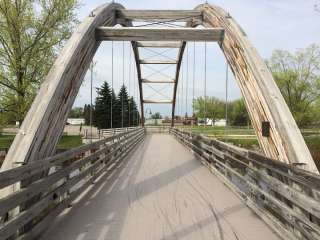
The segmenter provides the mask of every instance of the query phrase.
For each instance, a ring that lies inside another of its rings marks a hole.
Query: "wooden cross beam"
[[[175,80],[174,79],[170,80],[155,80],[141,79],[142,83],[175,83]]]
[[[143,103],[152,104],[171,104],[174,102],[171,100],[143,100]]]
[[[113,27],[98,27],[96,30],[96,40],[101,41],[202,41],[221,42],[224,37],[224,28],[184,28],[185,27],[177,28],[162,28],[128,27],[115,28]]]
[[[140,62],[140,64],[177,64],[177,60],[147,60],[141,59]]]
[[[202,12],[197,10],[125,10],[121,9],[116,11],[117,18],[121,18],[126,20],[137,21],[164,21],[181,22],[185,22],[189,21],[193,19],[202,20]]]
[[[152,42],[144,41],[140,42],[141,41],[137,42],[137,46],[139,47],[156,48],[180,48],[182,44],[182,42]]]

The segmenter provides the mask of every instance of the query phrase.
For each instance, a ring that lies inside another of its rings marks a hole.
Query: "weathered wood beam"
[[[215,27],[225,29],[225,35],[224,40],[219,44],[238,83],[246,104],[251,120],[253,126],[255,130],[261,147],[267,156],[291,164],[300,164],[305,165],[306,169],[319,173],[297,125],[280,91],[264,61],[250,42],[247,36],[236,21],[225,11],[218,7],[207,4],[202,4],[195,9],[203,11],[203,26],[210,28]],[[270,122],[270,136],[266,137],[262,135],[262,122]]]
[[[202,41],[206,41],[221,42],[224,37],[224,28],[183,28],[185,27],[177,28],[156,28],[134,27],[124,27],[120,28],[108,27],[98,27],[96,30],[96,40],[99,41]]]
[[[154,80],[142,79],[142,83],[175,83],[175,81],[173,80]]]
[[[118,10],[116,14],[118,18],[122,18],[127,20],[138,21],[166,21],[166,20],[178,22],[182,22],[189,21],[192,19],[202,20],[202,12],[197,10]]]
[[[172,104],[173,101],[171,100],[143,100],[143,103],[152,104]]]
[[[94,10],[78,27],[60,52],[58,57],[52,67],[41,86],[36,97],[23,122],[11,146],[4,162],[1,167],[1,171],[16,167],[22,163],[26,163],[38,160],[52,155],[55,151],[56,146],[61,135],[70,110],[71,109],[85,75],[92,59],[99,45],[95,38],[95,29],[99,26],[103,25],[112,26],[116,23],[115,18],[115,10],[123,7],[119,4],[105,4]]]
[[[177,64],[177,61],[175,60],[148,60],[140,59],[139,62],[141,64]]]
[[[140,58],[139,53],[139,49],[137,45],[137,42],[133,41],[131,42],[135,59],[137,76],[139,89],[140,105],[140,111],[142,122],[141,120],[141,125],[144,126],[144,113],[143,96],[143,90],[142,83],[141,79],[142,79],[141,67],[139,59]]]
[[[181,48],[179,49],[178,58],[178,63],[176,67],[175,80],[174,88],[173,93],[173,97],[172,112],[171,125],[173,128],[174,124],[175,114],[175,110],[177,94],[178,85],[180,70],[182,62],[183,56],[184,51],[186,46],[186,42],[183,42]]]
[[[138,43],[137,41],[137,46],[139,47],[143,47],[160,48],[180,48],[182,43],[183,42],[161,42],[139,41]]]
[[[84,77],[95,53],[100,43],[95,40],[95,29],[101,25],[112,26],[116,24],[115,14],[115,10],[123,7],[119,4],[111,3],[113,4],[105,4],[95,9],[91,13],[77,28],[64,46],[43,82],[17,134],[1,167],[1,171],[7,170],[34,161],[38,161],[55,153],[57,144],[62,133],[68,116],[75,100]],[[22,184],[15,184],[6,188],[0,190],[0,198],[4,198],[9,194],[18,190]],[[18,209],[13,212],[13,216],[17,213]],[[28,181],[22,183],[26,185]]]

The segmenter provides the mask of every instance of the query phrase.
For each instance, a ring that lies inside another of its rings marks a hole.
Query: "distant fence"
[[[164,125],[161,125],[157,126],[145,126],[147,133],[169,133],[169,126]]]
[[[205,165],[241,198],[252,209],[276,231],[285,239],[297,239],[320,240],[320,175],[314,174],[290,165],[271,159],[252,151],[243,149],[212,139],[196,134],[179,130],[175,128],[171,128],[170,133],[174,135],[177,139],[188,147],[201,161]]]
[[[55,217],[60,214],[63,210],[92,184],[99,180],[100,175],[111,173],[126,155],[144,138],[145,132],[145,128],[135,128],[115,135],[90,144],[84,145],[74,149],[69,150],[51,157],[26,164],[0,173],[0,188],[2,191],[6,188],[12,188],[16,185],[17,189],[11,194],[0,197],[0,214],[2,222],[0,226],[0,239],[36,239],[52,222]]]
[[[113,135],[129,131],[134,130],[139,128],[141,127],[128,127],[124,128],[117,128],[103,129],[99,129],[98,132],[99,138],[109,137]]]

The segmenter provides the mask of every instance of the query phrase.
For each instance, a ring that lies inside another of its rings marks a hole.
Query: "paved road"
[[[271,240],[280,239],[273,231],[237,198],[234,194],[203,166],[193,156],[188,150],[169,135],[154,134],[148,135],[146,139],[128,159],[124,160],[114,173],[102,176],[101,181],[95,185],[71,208],[63,213],[52,225],[41,239],[52,240],[114,240],[121,239],[154,240],[192,239],[231,240]]]

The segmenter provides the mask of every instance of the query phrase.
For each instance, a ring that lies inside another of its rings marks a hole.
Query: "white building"
[[[226,126],[226,119],[221,119],[217,120],[214,122],[214,126]]]
[[[162,125],[163,124],[163,120],[165,119],[145,119],[145,125]]]
[[[226,120],[224,119],[218,119],[214,121],[213,119],[208,118],[206,119],[199,119],[198,124],[200,126],[206,125],[207,126],[226,126]]]
[[[85,123],[85,119],[83,118],[68,118],[67,120],[67,124],[72,125],[82,125],[80,124],[84,125]]]

